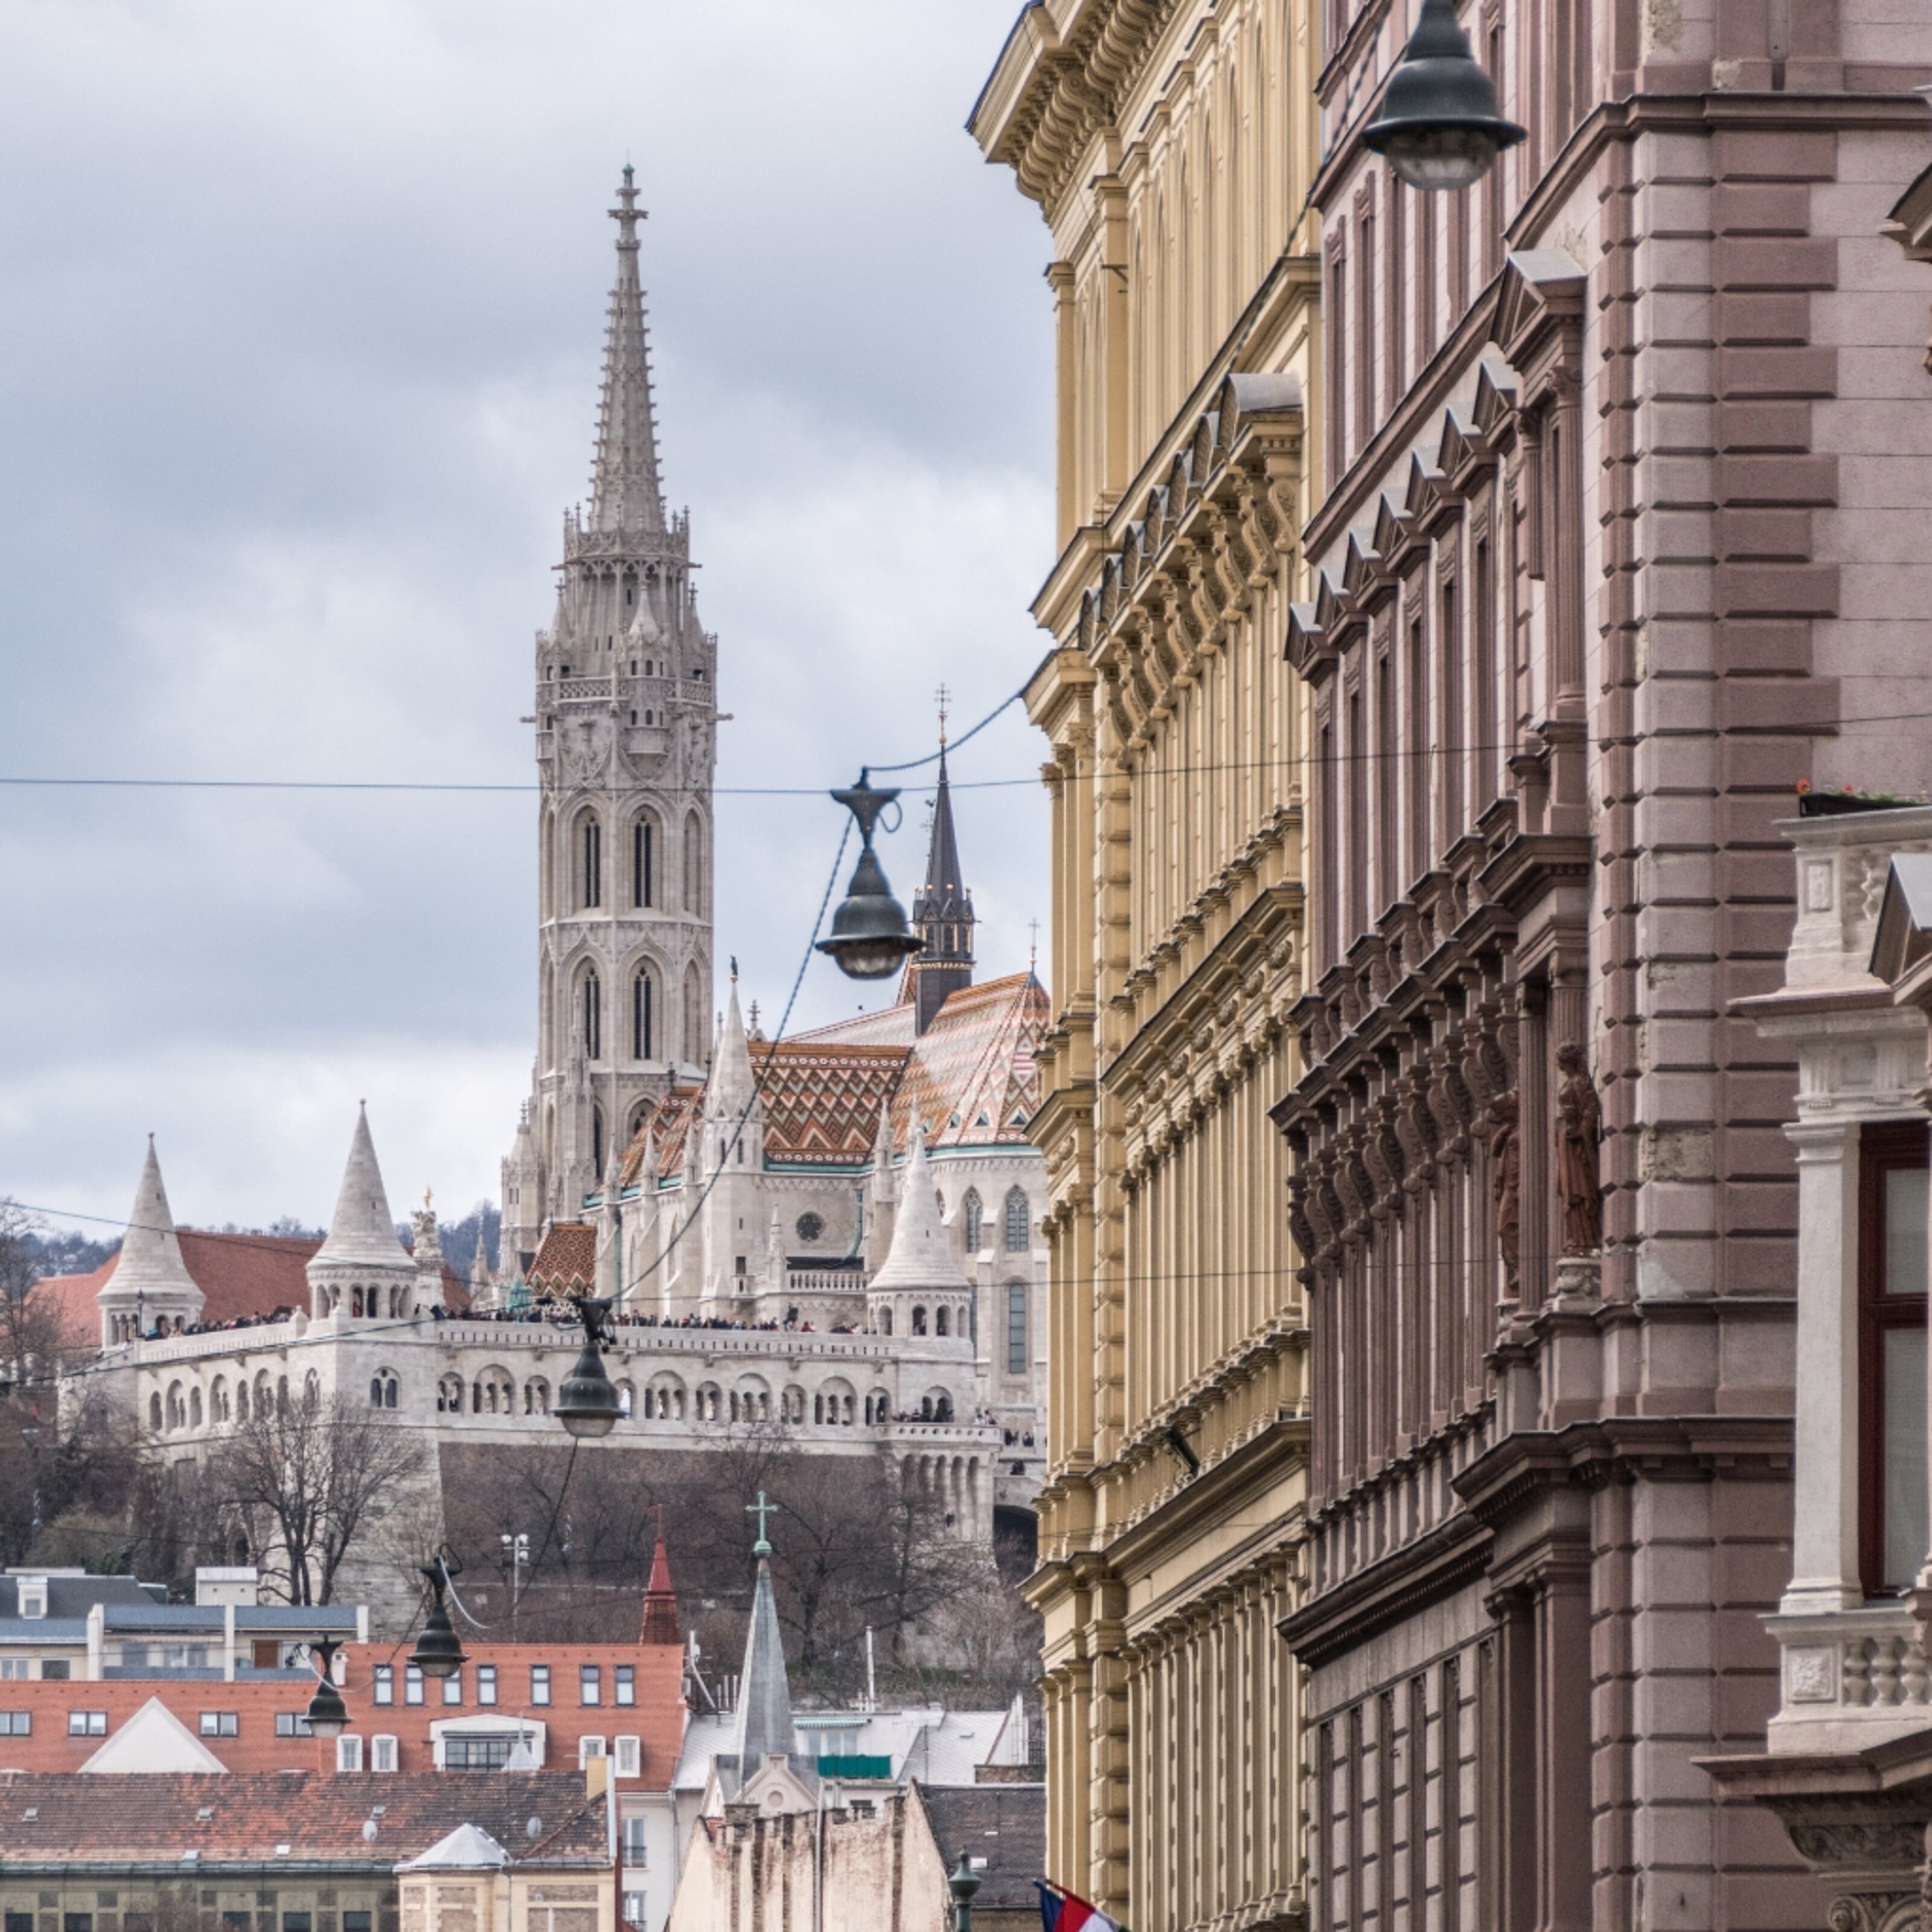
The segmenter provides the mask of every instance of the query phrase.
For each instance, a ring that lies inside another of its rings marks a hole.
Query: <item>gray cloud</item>
[[[527,782],[530,638],[548,614],[560,514],[586,478],[612,230],[602,212],[627,154],[653,211],[644,247],[669,493],[692,509],[705,619],[722,636],[722,785],[824,785],[928,748],[942,678],[964,723],[1021,682],[1041,647],[1024,608],[1049,561],[1050,346],[1037,216],[979,157],[959,125],[1010,22],[1011,1],[668,4],[356,0],[266,10],[232,0],[13,0],[0,68],[0,640],[8,695],[0,770],[37,773]],[[532,1043],[533,805],[527,796],[6,791],[0,795],[0,871],[11,916],[0,965],[0,1191],[88,1212],[124,1212],[145,1130],[158,1130],[177,1211],[204,1221],[327,1214],[357,1097],[367,1095],[396,1205],[427,1183],[458,1204],[493,1185]],[[718,942],[769,1012],[783,1004],[839,832],[829,801],[721,799]],[[960,824],[991,972],[1024,964],[1029,920],[1045,916],[1044,799],[1025,784],[962,793]],[[1029,779],[1040,741],[1012,714],[962,757],[959,779]],[[794,1024],[827,1018],[869,997],[816,964]],[[886,860],[902,892],[919,876],[920,792]]]

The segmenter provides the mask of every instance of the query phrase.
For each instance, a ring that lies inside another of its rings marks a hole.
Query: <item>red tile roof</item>
[[[465,1822],[485,1830],[515,1858],[601,1866],[608,1862],[604,1801],[587,1799],[582,1776],[570,1772],[406,1774],[156,1774],[130,1776],[28,1774],[0,1776],[0,1870],[88,1861],[142,1862],[152,1857],[180,1870],[184,1852],[197,1852],[201,1863],[353,1863],[387,1876],[398,1862],[420,1855]],[[374,1805],[382,1808],[374,1840],[364,1835]],[[533,1842],[526,1825],[534,1816],[544,1828]]]
[[[766,1115],[766,1152],[768,1160],[841,1166],[862,1166],[870,1160],[884,1107],[897,1090],[910,1057],[908,1050],[890,1046],[826,1046],[794,1041],[754,1045],[751,1060],[763,1096]]]
[[[305,1266],[322,1244],[317,1240],[252,1234],[218,1233],[181,1228],[177,1234],[183,1264],[206,1298],[200,1322],[208,1327],[272,1313],[278,1309],[308,1309],[310,1298]],[[89,1274],[46,1277],[34,1286],[32,1294],[52,1302],[60,1312],[64,1326],[78,1342],[98,1340],[100,1316],[94,1297],[118,1267],[118,1254]],[[445,1263],[440,1272],[445,1306],[466,1310],[469,1303],[467,1287]]]
[[[575,1768],[581,1736],[639,1736],[642,1786],[668,1788],[683,1738],[682,1652],[680,1645],[489,1644],[465,1637],[470,1662],[454,1680],[462,1702],[446,1706],[440,1682],[425,1682],[422,1705],[405,1702],[406,1643],[345,1646],[338,1664],[352,1732],[396,1736],[399,1772],[434,1769],[431,1724],[443,1719],[500,1714],[507,1730],[520,1714],[545,1725],[547,1768]],[[80,1678],[0,1682],[0,1711],[32,1714],[28,1735],[0,1735],[0,1771],[74,1772],[102,1746],[102,1736],[69,1736],[67,1714],[75,1710],[106,1713],[110,1738],[153,1698],[197,1734],[202,1711],[236,1713],[237,1735],[202,1740],[230,1772],[323,1771],[334,1766],[334,1746],[321,1738],[276,1736],[276,1716],[304,1712],[313,1688],[306,1679]],[[580,1666],[600,1666],[602,1703],[590,1707],[580,1701]],[[478,1664],[496,1666],[498,1702],[492,1707],[476,1702]],[[532,1665],[550,1666],[551,1704],[540,1707],[530,1702]],[[635,1705],[616,1706],[615,1666],[628,1664],[635,1672]],[[394,1702],[382,1706],[374,1702],[375,1665],[393,1666]]]

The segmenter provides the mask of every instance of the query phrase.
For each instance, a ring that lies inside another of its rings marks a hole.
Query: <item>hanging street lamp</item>
[[[830,938],[818,944],[817,949],[832,958],[848,976],[862,980],[885,978],[897,970],[907,957],[922,950],[925,941],[909,929],[905,910],[892,895],[872,844],[874,826],[882,810],[900,796],[897,790],[871,788],[866,770],[862,768],[856,785],[848,790],[833,791],[830,796],[851,811],[862,834],[862,848],[844,899],[833,915]]]
[[[428,1581],[433,1597],[432,1606],[407,1662],[425,1676],[445,1679],[454,1675],[468,1660],[451,1622],[445,1600],[448,1575],[446,1559],[440,1554],[431,1564],[422,1566],[422,1573]]]
[[[333,1678],[334,1660],[341,1645],[334,1638],[322,1638],[311,1646],[311,1658],[317,1667],[319,1682],[305,1712],[305,1720],[312,1734],[326,1738],[338,1737],[348,1727],[349,1712]]]
[[[1364,145],[1386,157],[1396,173],[1410,186],[1426,191],[1453,191],[1468,187],[1486,173],[1498,152],[1522,141],[1526,130],[1502,117],[1493,81],[1475,60],[1456,16],[1453,0],[1424,0],[1416,26],[1386,86],[1378,117],[1363,131]]]
[[[948,1886],[954,1905],[954,1932],[971,1932],[971,1901],[983,1881],[974,1870],[967,1853],[962,1850],[957,1867],[949,1874]]]
[[[610,1432],[619,1418],[621,1406],[618,1393],[608,1376],[602,1359],[602,1322],[612,1305],[608,1299],[584,1296],[575,1298],[584,1330],[584,1347],[570,1375],[561,1383],[554,1412],[572,1436],[580,1438],[601,1437]]]

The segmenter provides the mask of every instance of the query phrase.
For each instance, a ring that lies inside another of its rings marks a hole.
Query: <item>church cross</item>
[[[952,694],[943,682],[938,688],[935,695],[938,711],[939,736],[941,749],[944,748],[946,742],[946,729]]]
[[[772,1547],[768,1539],[766,1518],[778,1508],[768,1503],[765,1492],[760,1490],[756,1504],[746,1506],[746,1513],[759,1516],[759,1535],[754,1547],[754,1556],[764,1557],[772,1555]]]

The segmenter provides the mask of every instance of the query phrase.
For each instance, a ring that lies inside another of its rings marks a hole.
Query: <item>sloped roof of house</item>
[[[179,1871],[190,1853],[197,1864],[355,1863],[386,1873],[468,1825],[515,1849],[517,1860],[600,1867],[607,1862],[604,1800],[587,1801],[580,1774],[571,1772],[344,1774],[311,1772],[244,1774],[159,1773],[136,1777],[26,1773],[0,1774],[0,1871],[86,1862],[161,1862]],[[382,1808],[373,1838],[364,1836],[374,1804]],[[532,1817],[543,1828],[534,1841],[526,1834]]]
[[[918,1783],[916,1787],[937,1847],[949,1868],[963,1852],[976,1860],[986,1860],[974,1906],[978,1910],[1037,1909],[1038,1897],[1033,1882],[1046,1873],[1046,1799],[1044,1784],[938,1786]]]

